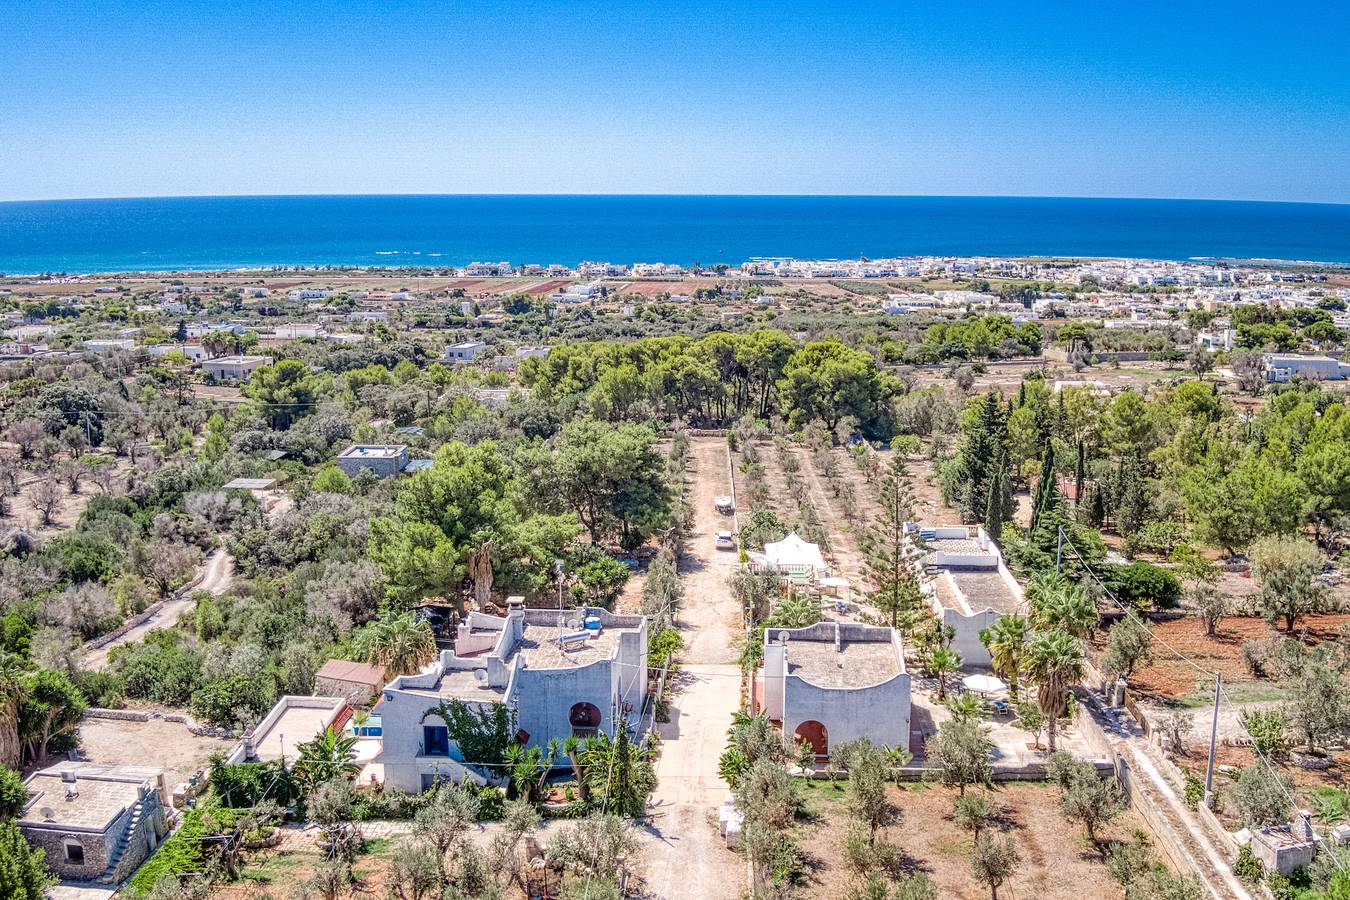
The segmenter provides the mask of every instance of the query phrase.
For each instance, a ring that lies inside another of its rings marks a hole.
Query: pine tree
[[[31,848],[17,826],[4,821],[0,826],[0,896],[10,900],[42,900],[47,886],[56,883],[46,868],[44,851]]]
[[[630,746],[625,727],[621,723],[617,730],[617,740],[614,748],[615,758],[613,764],[613,780],[614,788],[613,795],[617,800],[618,811],[620,815],[630,814],[632,786],[631,781],[631,773]]]
[[[1006,412],[997,394],[991,391],[981,400],[975,416],[965,427],[959,456],[955,499],[966,521],[977,520],[985,511],[990,473],[1000,452],[1006,451],[1007,435]]]
[[[912,517],[913,500],[906,481],[906,466],[903,456],[894,455],[879,485],[878,496],[880,513],[866,533],[865,547],[867,568],[874,591],[870,600],[889,619],[890,625],[908,631],[909,621],[922,605],[922,597],[909,556],[912,541],[905,531],[905,525]]]

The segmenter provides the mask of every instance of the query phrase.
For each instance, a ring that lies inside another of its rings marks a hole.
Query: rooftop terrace
[[[142,785],[153,783],[152,777],[141,777],[130,770],[123,775],[110,768],[107,774],[85,771],[75,768],[74,797],[67,800],[66,785],[60,776],[61,767],[53,767],[36,773],[26,784],[30,794],[30,803],[20,821],[38,826],[47,825],[105,830],[122,811],[138,802]],[[44,809],[52,812],[50,819],[42,813]]]
[[[841,688],[861,688],[881,683],[899,674],[901,670],[896,650],[890,642],[842,641],[837,651],[832,641],[794,640],[789,642],[787,656],[789,674],[799,676],[820,687]]]

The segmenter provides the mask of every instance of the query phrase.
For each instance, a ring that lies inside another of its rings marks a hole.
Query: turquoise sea
[[[455,266],[474,261],[575,264],[584,260],[738,264],[752,257],[845,258],[919,255],[1096,256],[1170,259],[1249,258],[1350,263],[1350,205],[1176,200],[969,197],[401,195],[397,196],[283,196],[74,200],[0,202],[0,273],[17,273],[211,269],[274,265]]]

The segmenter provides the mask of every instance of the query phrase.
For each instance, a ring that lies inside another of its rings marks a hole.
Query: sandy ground
[[[191,595],[200,589],[219,597],[228,588],[232,580],[233,568],[233,558],[223,550],[217,550],[208,556],[204,564],[205,571],[201,581],[193,590],[167,602],[154,616],[103,647],[91,651],[85,658],[86,669],[101,670],[106,666],[109,654],[115,647],[142,640],[150,631],[171,628],[196,605]]]
[[[142,722],[126,721],[88,717],[80,727],[81,752],[87,761],[101,764],[164,767],[174,773],[170,780],[175,785],[184,781],[192,774],[206,767],[210,756],[217,752],[228,752],[238,743],[232,740],[193,736],[185,725],[158,719]]]
[[[1107,877],[1104,855],[1087,842],[1080,827],[1065,822],[1059,813],[1058,790],[1043,784],[1012,783],[991,792],[991,798],[1005,809],[998,827],[1014,839],[1023,860],[1014,878],[1000,889],[1000,896],[1046,900],[1073,900],[1120,897],[1120,888]],[[969,863],[970,835],[952,822],[955,789],[921,786],[891,788],[889,793],[902,812],[902,823],[889,829],[888,839],[903,848],[906,869],[926,872],[935,883],[941,898],[989,898],[989,890],[973,882]],[[837,788],[826,782],[814,782],[804,788],[808,807],[817,818],[797,828],[799,841],[814,865],[803,894],[815,898],[844,898],[855,885],[843,863],[842,848],[847,819],[842,781]],[[1109,827],[1101,830],[1104,846],[1125,839],[1143,823],[1129,811]]]
[[[679,564],[686,597],[678,618],[686,643],[679,672],[672,679],[670,722],[659,725],[661,747],[656,769],[658,784],[649,804],[650,824],[646,832],[654,839],[647,855],[648,885],[657,896],[698,900],[728,900],[742,895],[744,860],[722,845],[716,826],[716,810],[728,788],[717,775],[717,765],[733,715],[740,705],[740,678],[733,641],[740,627],[740,614],[726,582],[735,568],[735,554],[714,549],[715,531],[728,528],[726,518],[715,512],[713,497],[730,492],[725,441],[717,438],[694,438],[692,467],[695,520]]]

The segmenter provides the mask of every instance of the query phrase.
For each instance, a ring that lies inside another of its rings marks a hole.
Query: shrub
[[[1243,846],[1239,851],[1236,861],[1233,866],[1233,872],[1242,880],[1250,884],[1260,883],[1264,875],[1264,866],[1255,855],[1249,846]]]
[[[1178,605],[1182,591],[1181,583],[1174,574],[1167,570],[1147,562],[1134,562],[1124,565],[1112,565],[1106,567],[1104,582],[1120,602],[1142,611],[1169,609]]]
[[[1205,791],[1203,780],[1190,769],[1185,769],[1184,774],[1185,781],[1184,798],[1187,806],[1192,809],[1196,809],[1203,800]]]
[[[1276,708],[1267,710],[1255,710],[1243,713],[1241,720],[1243,726],[1251,736],[1256,750],[1261,754],[1278,758],[1284,756],[1288,748],[1287,725],[1284,713]]]

